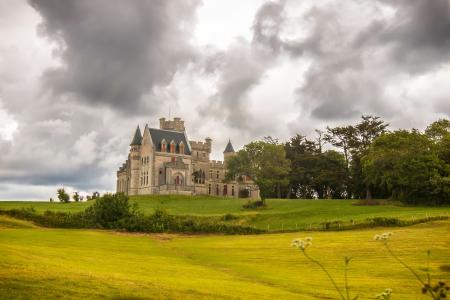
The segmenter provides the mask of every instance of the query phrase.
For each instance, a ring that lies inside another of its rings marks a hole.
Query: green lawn
[[[351,256],[350,285],[353,293],[361,295],[360,299],[373,299],[374,295],[388,287],[393,289],[393,299],[425,299],[420,294],[420,288],[411,275],[390,257],[379,242],[372,241],[373,235],[384,231],[384,229],[359,230],[340,232],[285,233],[248,236],[202,236],[125,234],[105,231],[83,230],[45,229],[0,215],[0,299],[105,298],[172,298],[195,299],[207,298],[284,299],[338,299],[326,277],[318,268],[307,261],[299,251],[289,247],[293,237],[313,236],[313,246],[308,250],[311,256],[320,259],[342,285],[343,256]],[[450,244],[450,222],[442,221],[401,228],[390,229],[394,232],[391,245],[402,258],[416,269],[422,270],[426,265],[426,251],[430,248],[432,255],[430,266],[433,279],[449,280]]]
[[[169,213],[174,214],[208,216],[219,216],[228,213],[240,216],[242,223],[262,229],[267,229],[271,231],[303,229],[316,226],[322,222],[339,220],[349,223],[353,221],[363,221],[367,218],[374,217],[394,217],[402,219],[423,218],[427,216],[448,215],[450,211],[450,207],[407,207],[395,205],[363,206],[351,205],[355,200],[315,200],[271,199],[267,200],[269,208],[260,210],[246,210],[241,207],[248,200],[218,198],[203,196],[192,197],[171,195],[172,196],[139,196],[130,198],[139,204],[139,207],[147,213],[151,213],[157,207],[166,209]],[[47,210],[72,212],[84,210],[91,202],[65,204],[44,202],[0,202],[0,209],[7,209],[23,207],[33,207],[40,212]]]

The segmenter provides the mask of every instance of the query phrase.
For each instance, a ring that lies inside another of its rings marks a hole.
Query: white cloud
[[[16,131],[18,127],[18,122],[14,119],[12,115],[10,115],[6,109],[2,108],[2,105],[0,101],[0,138],[6,141],[11,141],[13,140],[13,136]]]

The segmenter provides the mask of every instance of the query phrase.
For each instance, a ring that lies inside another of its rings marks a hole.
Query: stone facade
[[[212,145],[212,140],[207,138],[202,142],[188,140],[183,120],[176,118],[169,120],[161,117],[159,128],[151,128],[146,125],[142,133],[138,125],[131,143],[128,158],[117,172],[117,192],[122,192],[128,195],[160,194],[210,195],[236,198],[247,194],[251,198],[260,198],[259,189],[250,178],[243,178],[239,181],[225,182],[226,167],[227,159],[235,154],[230,140],[224,152],[224,161],[210,160]]]

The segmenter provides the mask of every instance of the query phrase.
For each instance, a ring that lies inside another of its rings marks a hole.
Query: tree
[[[336,151],[329,150],[322,153],[322,146],[321,135],[319,132],[319,137],[316,142],[308,140],[306,137],[298,134],[288,142],[285,146],[287,157],[291,162],[290,183],[290,190],[295,197],[304,198],[341,198],[345,193],[345,177],[346,169],[344,156]]]
[[[64,203],[68,203],[70,201],[70,197],[69,194],[67,194],[65,190],[63,189],[65,188],[61,188],[57,190],[57,193],[59,201]]]
[[[351,149],[355,148],[356,142],[356,128],[352,126],[346,126],[344,127],[337,127],[333,128],[327,127],[327,132],[324,137],[325,141],[338,148],[342,149],[345,159],[347,169],[349,169],[350,163],[350,153]]]
[[[361,120],[358,124],[343,127],[327,128],[327,133],[325,136],[325,140],[334,146],[341,149],[344,155],[347,167],[347,172],[345,177],[347,182],[347,194],[348,194],[356,198],[363,198],[365,193],[366,200],[372,198],[372,188],[364,179],[363,169],[362,167],[361,160],[367,153],[370,146],[375,138],[387,131],[388,124],[383,121],[379,117],[367,115],[362,115]]]
[[[80,196],[78,192],[74,192],[73,195],[73,199],[75,202],[79,202],[80,200]]]
[[[238,179],[239,181],[244,176],[248,176],[259,186],[261,198],[264,202],[267,197],[274,196],[281,197],[281,188],[289,183],[288,176],[290,168],[290,163],[286,158],[286,154],[283,145],[279,144],[277,140],[266,138],[266,140],[254,142],[248,144],[234,156],[230,157],[227,163],[227,167],[228,171],[226,177],[227,181]]]
[[[436,142],[441,141],[444,137],[448,135],[450,131],[450,120],[446,119],[438,119],[440,120],[434,122],[427,127],[425,131],[425,134],[431,139]]]
[[[386,188],[391,193],[391,197],[408,203],[428,202],[433,200],[433,195],[439,194],[446,191],[447,187],[447,182],[442,178],[443,164],[433,149],[431,140],[425,135],[415,130],[410,131],[402,130],[398,130],[391,133],[386,133],[377,138],[373,143],[368,153],[362,160],[363,170],[365,174],[365,180],[367,184]]]

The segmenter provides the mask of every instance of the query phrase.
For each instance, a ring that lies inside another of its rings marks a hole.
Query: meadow
[[[307,250],[312,257],[319,258],[337,280],[339,285],[343,284],[343,256],[352,257],[349,273],[350,287],[353,295],[360,295],[360,299],[373,299],[376,294],[389,287],[393,289],[392,299],[426,299],[420,293],[420,287],[409,272],[403,268],[390,256],[379,242],[373,241],[373,236],[386,230],[382,228],[336,232],[311,232],[268,234],[248,236],[150,234],[129,234],[110,231],[92,230],[75,230],[41,228],[29,223],[0,215],[0,299],[37,299],[60,298],[70,299],[91,298],[138,299],[154,298],[215,299],[243,298],[248,299],[338,299],[323,272],[303,257],[300,251],[289,246],[294,237],[313,236],[313,245]],[[394,234],[390,243],[398,255],[423,275],[426,264],[426,250],[431,249],[430,271],[433,280],[448,279],[450,275],[449,221],[439,221],[407,227],[390,229]]]
[[[368,206],[353,205],[354,200],[309,200],[287,199],[267,199],[268,207],[263,209],[253,210],[248,210],[241,207],[249,200],[241,199],[231,199],[203,196],[190,197],[173,195],[165,196],[157,196],[147,195],[145,196],[131,196],[131,202],[136,202],[144,212],[150,214],[157,208],[165,209],[168,213],[178,215],[213,216],[222,216],[226,214],[231,214],[238,217],[238,223],[269,231],[300,230],[320,228],[324,222],[340,221],[347,224],[365,222],[367,218],[381,217],[392,218],[397,218],[401,220],[411,220],[435,216],[448,216],[450,212],[450,207],[412,206],[402,206],[397,203],[388,203],[384,205]],[[38,212],[43,212],[47,210],[56,211],[73,212],[82,211],[93,202],[69,203],[65,204],[57,202],[38,202],[6,201],[0,203],[0,209],[5,209],[33,207]]]

